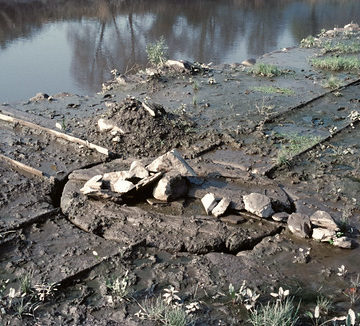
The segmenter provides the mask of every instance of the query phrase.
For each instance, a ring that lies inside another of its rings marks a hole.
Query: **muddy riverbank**
[[[114,79],[103,85],[103,91],[93,96],[81,96],[65,93],[53,95],[39,94],[25,103],[1,106],[0,177],[2,188],[0,196],[0,228],[1,320],[4,325],[180,325],[249,325],[250,311],[260,311],[261,304],[274,301],[269,292],[289,289],[295,303],[301,302],[298,325],[312,325],[311,318],[304,313],[315,310],[318,296],[333,301],[326,317],[322,311],[323,320],[346,315],[349,308],[359,313],[359,276],[360,180],[360,163],[359,132],[360,110],[359,47],[360,29],[355,23],[342,28],[324,32],[317,38],[306,38],[300,47],[283,49],[258,58],[255,66],[239,64],[216,66],[169,61],[166,67],[150,68],[131,76],[114,73]],[[156,199],[154,186],[166,176],[186,190],[170,201]],[[228,206],[219,217],[206,213],[201,200],[209,192],[218,200],[228,198]],[[156,169],[153,161],[173,149],[182,156],[166,160]],[[93,177],[97,178],[90,191],[83,186]],[[119,180],[130,189],[115,192]],[[244,280],[251,291],[239,291]],[[258,199],[250,203],[249,194],[256,194]],[[171,322],[171,318],[183,319],[184,324]],[[118,171],[116,183],[110,178]]]

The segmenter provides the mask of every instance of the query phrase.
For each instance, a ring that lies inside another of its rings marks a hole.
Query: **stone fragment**
[[[201,201],[205,210],[207,214],[207,215],[211,214],[212,210],[214,209],[217,204],[217,201],[213,193],[207,193],[201,200]]]
[[[314,228],[312,234],[312,238],[316,240],[318,240],[322,242],[327,242],[334,238],[336,234],[335,235],[335,231],[324,228]]]
[[[181,155],[178,150],[174,149],[161,156],[156,159],[146,167],[149,171],[154,172],[160,172],[158,171],[168,172],[172,170],[175,170],[184,176],[196,176],[196,174],[192,168],[188,165]]]
[[[212,211],[212,215],[216,216],[214,217],[219,217],[225,214],[225,213],[229,206],[231,202],[228,198],[225,197],[221,199],[221,200]]]
[[[103,178],[102,175],[96,175],[90,179],[84,184],[83,188],[80,189],[81,192],[86,195],[92,192],[98,192],[101,188],[103,183],[102,178]]]
[[[153,117],[160,116],[166,113],[164,109],[161,105],[146,103],[142,102],[142,107]]]
[[[288,220],[289,214],[285,212],[278,212],[280,213],[276,213],[272,215],[272,219],[277,222],[286,222]]]
[[[274,212],[272,208],[271,201],[269,197],[268,196],[257,193],[251,193],[251,194],[243,196],[243,200],[245,205],[245,210],[260,217],[262,217],[266,218],[271,216]]]
[[[135,187],[137,191],[141,190],[151,185],[157,181],[162,177],[163,173],[164,172],[159,172],[153,175],[147,176],[149,177],[144,178],[137,183]]]
[[[172,68],[176,70],[184,71],[188,70],[192,70],[192,68],[193,64],[191,62],[187,61],[180,60],[182,61],[176,60],[168,60],[165,62],[165,66]]]
[[[119,193],[124,194],[135,188],[135,185],[131,182],[127,180],[123,180],[119,179],[119,180],[115,182],[112,188],[113,191]]]
[[[124,134],[124,131],[109,120],[101,118],[101,119],[98,120],[98,125],[100,133],[101,132],[111,131],[118,132]],[[112,134],[114,135],[113,132]]]
[[[331,230],[338,231],[340,230],[338,226],[329,213],[319,210],[310,216],[310,220],[312,224],[317,226]]]
[[[256,59],[254,58],[250,58],[241,62],[242,65],[245,66],[249,67],[255,65],[256,63]]]
[[[133,161],[130,167],[129,171],[134,174],[134,176],[141,179],[145,178],[149,176],[149,171],[145,168],[144,164],[139,161]]]
[[[180,173],[168,173],[162,178],[158,182],[153,191],[153,197],[159,200],[168,201],[174,200],[181,197],[185,196],[188,190],[186,179],[182,177]]]
[[[306,238],[310,237],[311,233],[311,227],[310,218],[306,215],[298,213],[292,213],[288,218],[287,224],[290,231],[295,235],[302,238]]]
[[[120,180],[129,180],[133,178],[134,177],[134,173],[127,171],[117,171],[113,172],[105,173],[103,176],[103,181],[106,185],[107,182],[107,188],[109,188],[114,191],[115,191],[114,188],[115,183]]]
[[[352,240],[344,236],[339,238],[334,238],[333,241],[333,245],[337,247],[346,249],[350,249],[354,247],[354,244]]]

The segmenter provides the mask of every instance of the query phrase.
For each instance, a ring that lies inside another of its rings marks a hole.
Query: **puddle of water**
[[[67,1],[65,6],[61,1],[41,2],[28,0],[24,2],[0,0],[0,66],[2,72],[0,78],[0,101],[17,101],[26,99],[41,91],[52,94],[62,91],[67,91],[83,94],[88,94],[99,90],[101,83],[110,78],[109,71],[115,67],[122,72],[129,70],[134,64],[144,65],[147,61],[146,44],[155,41],[163,35],[169,47],[169,54],[171,58],[195,60],[206,62],[225,63],[240,62],[249,57],[256,57],[267,52],[297,44],[302,38],[319,32],[321,28],[330,28],[335,25],[341,26],[360,17],[360,4],[358,0],[339,1],[333,0],[312,1],[308,0],[294,0],[226,1],[203,0],[178,2],[173,0],[144,1],[138,0],[127,1],[99,0],[78,2],[74,0]]]

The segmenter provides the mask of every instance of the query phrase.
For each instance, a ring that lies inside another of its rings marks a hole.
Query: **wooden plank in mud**
[[[32,175],[33,176],[45,178],[48,178],[49,176],[43,173],[43,172],[32,167],[22,163],[18,161],[8,157],[2,154],[0,154],[0,160],[1,160],[7,163],[13,167],[21,172]]]
[[[85,146],[107,156],[110,156],[111,152],[107,149],[98,145],[94,144],[82,139],[48,128],[42,126],[25,120],[20,119],[3,114],[0,113],[0,120],[7,121],[5,122],[17,123],[23,126],[29,127],[29,128],[43,131],[56,137],[64,139],[70,142]]]

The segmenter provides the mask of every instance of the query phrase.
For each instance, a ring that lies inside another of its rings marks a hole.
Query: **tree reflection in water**
[[[169,47],[169,53],[172,58],[180,58],[214,63],[238,62],[251,56],[257,56],[281,47],[297,44],[306,35],[318,33],[322,27],[329,28],[335,25],[343,25],[360,16],[360,1],[356,0],[186,0],[179,1],[175,0],[63,0],[43,1],[21,0],[0,0],[0,51],[12,46],[13,42],[21,38],[29,39],[42,31],[44,26],[56,22],[68,23],[67,38],[72,52],[70,69],[72,82],[76,91],[91,92],[98,90],[101,83],[109,77],[109,71],[114,68],[124,72],[135,64],[145,65],[147,60],[145,49],[147,43],[155,41],[164,35]]]

